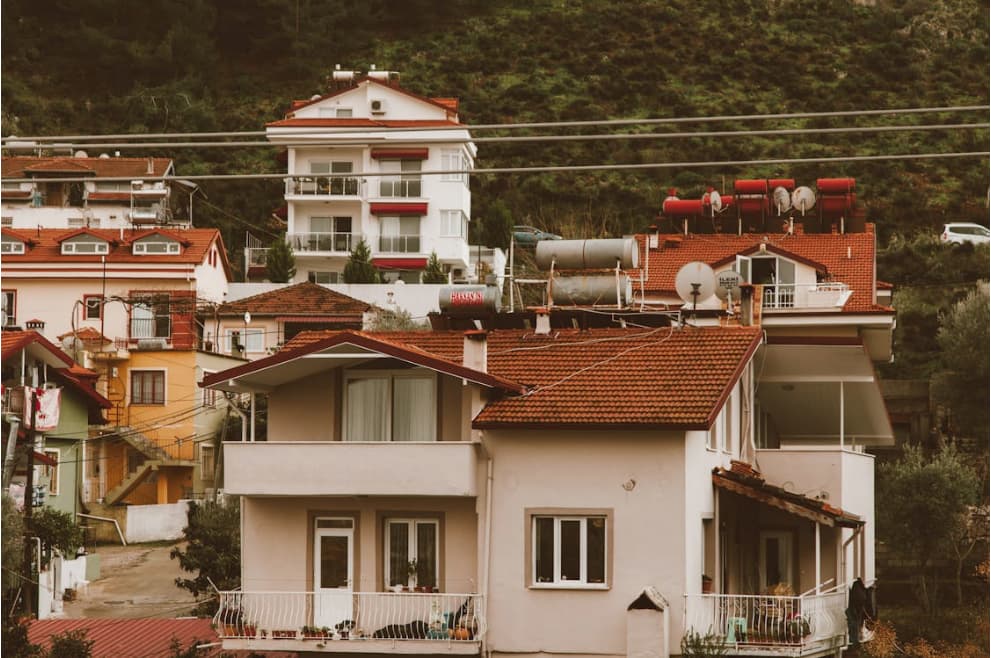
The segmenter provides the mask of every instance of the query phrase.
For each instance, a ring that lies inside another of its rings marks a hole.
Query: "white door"
[[[332,628],[344,621],[353,619],[352,586],[353,580],[353,541],[354,537],[353,520],[349,518],[317,518],[314,536],[314,617],[313,625],[320,627],[326,626]]]

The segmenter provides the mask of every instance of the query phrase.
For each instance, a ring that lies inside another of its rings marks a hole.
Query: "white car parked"
[[[952,244],[962,244],[966,242],[974,244],[987,244],[991,243],[991,234],[987,227],[974,223],[949,223],[944,224],[940,239],[943,243]]]

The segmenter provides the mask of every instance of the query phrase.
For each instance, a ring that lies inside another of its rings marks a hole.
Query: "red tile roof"
[[[62,340],[69,336],[75,335],[78,339],[85,342],[104,343],[109,343],[113,341],[102,334],[96,329],[93,327],[85,326],[78,329],[74,332],[70,331],[58,336],[58,340]]]
[[[2,167],[2,175],[5,179],[16,178],[27,178],[32,172],[41,175],[66,172],[77,174],[89,174],[102,177],[128,177],[139,179],[144,176],[161,177],[171,169],[173,160],[166,158],[123,158],[119,157],[109,158],[39,157],[11,156],[0,159]],[[151,172],[149,172],[149,162],[151,162]]]
[[[329,98],[349,92],[361,84],[366,83],[370,86],[375,85],[387,88],[407,96],[441,107],[450,113],[456,112],[458,102],[456,98],[432,98],[420,95],[398,86],[386,84],[365,75],[356,79],[353,85],[339,89],[314,99],[293,101],[290,111],[286,114],[286,118],[290,118],[296,110],[309,105],[321,102]]]
[[[493,331],[488,334],[488,373],[524,385],[528,390],[524,395],[499,399],[489,403],[474,421],[477,428],[495,427],[650,428],[708,429],[737,376],[760,343],[762,331],[757,327],[737,327],[677,328],[665,327],[651,330],[613,329],[556,331],[544,337],[521,331]],[[363,334],[388,343],[415,347],[452,363],[461,364],[464,337],[462,332],[437,331],[433,332],[388,332]],[[304,354],[337,332],[303,332],[287,343],[282,353]],[[218,372],[218,382],[230,376]]]
[[[31,330],[25,331],[18,331],[4,330],[0,336],[0,358],[5,360],[14,356],[23,349],[33,344],[38,344],[68,366],[74,365],[74,361],[64,352],[36,331]]]
[[[199,264],[203,262],[210,248],[216,245],[222,262],[230,278],[230,269],[221,235],[217,229],[179,229],[175,230],[151,229],[124,229],[123,234],[118,229],[43,229],[15,232],[5,228],[2,233],[28,243],[28,247],[23,254],[4,254],[3,263],[45,263],[68,262],[101,263],[101,255],[91,254],[62,254],[60,244],[64,240],[83,233],[95,236],[110,243],[109,252],[106,256],[106,263],[174,263]],[[132,241],[155,234],[161,234],[187,245],[180,254],[133,254],[131,246]]]
[[[360,323],[363,315],[371,306],[362,301],[337,292],[315,283],[305,282],[225,303],[218,307],[217,312],[219,316],[240,316],[249,311],[254,316],[351,316]]]
[[[330,127],[353,128],[368,128],[455,127],[462,125],[455,121],[449,120],[380,120],[364,118],[290,118],[268,123],[265,127]]]
[[[93,641],[92,652],[93,658],[170,658],[173,654],[171,647],[173,640],[177,640],[181,649],[186,650],[194,644],[216,644],[196,652],[201,658],[215,658],[222,655],[247,656],[248,651],[224,652],[219,645],[220,639],[211,626],[211,620],[194,618],[170,619],[153,618],[145,619],[125,619],[89,618],[85,619],[52,619],[31,621],[28,632],[29,641],[46,649],[50,648],[53,636],[75,631],[86,631],[85,639]],[[266,653],[267,658],[287,658],[296,654],[288,652]]]
[[[649,293],[675,296],[675,276],[682,266],[693,261],[700,261],[712,265],[729,262],[737,255],[755,251],[763,244],[776,253],[810,265],[823,267],[828,281],[847,283],[853,293],[843,308],[847,312],[891,312],[890,308],[874,303],[875,281],[875,237],[872,224],[868,224],[865,233],[825,234],[719,234],[659,235],[658,248],[650,249],[649,256],[641,254],[640,263],[649,260],[645,290]],[[641,246],[646,238],[641,236]]]

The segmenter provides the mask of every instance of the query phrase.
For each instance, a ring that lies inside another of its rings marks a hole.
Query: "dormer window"
[[[136,255],[156,255],[177,254],[181,254],[181,245],[176,241],[158,235],[135,241],[132,246],[132,253]]]
[[[108,242],[92,235],[87,234],[83,234],[78,236],[64,240],[61,244],[61,253],[64,255],[75,255],[73,254],[85,255],[96,254],[96,255],[109,253],[109,246]]]
[[[25,243],[14,238],[3,235],[0,244],[0,253],[7,254],[25,254]]]

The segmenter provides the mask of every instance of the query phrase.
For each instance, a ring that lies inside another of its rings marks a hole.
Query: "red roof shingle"
[[[33,173],[42,176],[46,174],[59,173],[85,174],[103,177],[128,177],[139,179],[144,176],[158,177],[163,176],[169,171],[172,165],[172,160],[168,158],[135,158],[119,157],[109,158],[41,157],[11,156],[0,159],[2,167],[2,175],[5,179],[14,178],[25,178]]]
[[[218,307],[217,316],[243,315],[246,311],[255,316],[341,316],[355,316],[360,325],[362,314],[369,309],[370,305],[362,301],[337,292],[315,283],[305,282],[225,303]]]

